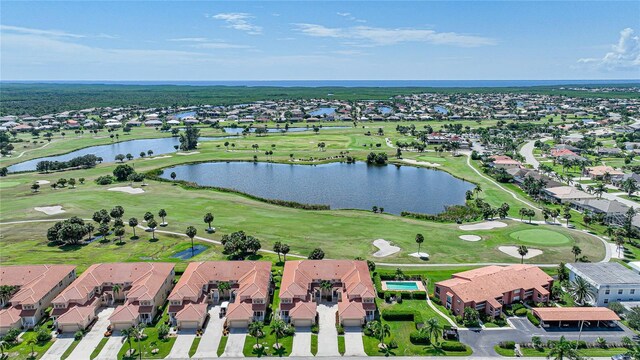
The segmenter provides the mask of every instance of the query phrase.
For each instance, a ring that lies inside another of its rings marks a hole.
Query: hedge
[[[391,321],[413,321],[417,326],[424,323],[422,315],[419,311],[411,310],[403,310],[385,309],[381,312],[381,316],[384,320]]]
[[[540,321],[534,316],[532,312],[528,311],[527,312],[527,317],[528,319],[533,325],[538,326],[540,325]]]
[[[430,345],[431,341],[429,335],[425,332],[415,331],[410,333],[410,341],[412,344],[423,345]]]
[[[443,341],[441,345],[442,350],[446,351],[463,352],[467,350],[467,346],[462,343],[453,341]]]
[[[515,349],[516,345],[515,341],[503,341],[499,343],[499,347],[503,349],[507,349],[511,350]]]
[[[528,314],[529,312],[527,308],[522,307],[514,311],[514,314],[517,316],[524,316]]]

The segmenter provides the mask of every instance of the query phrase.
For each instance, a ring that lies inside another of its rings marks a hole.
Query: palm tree
[[[521,221],[523,221],[523,218],[528,215],[528,209],[524,208],[520,208],[519,210],[519,214],[521,217]]]
[[[575,299],[576,304],[580,305],[584,305],[588,302],[594,299],[594,293],[589,283],[580,276],[576,276],[574,280],[570,282],[567,290],[571,296]]]
[[[524,245],[520,245],[517,250],[519,254],[521,257],[521,263],[522,265],[524,261],[524,257],[528,254],[529,251],[528,248]]]
[[[476,187],[474,189],[475,195],[476,193],[476,198],[478,197],[479,193],[483,191],[482,187],[480,185],[476,185]]]
[[[188,226],[185,233],[191,240],[191,245],[192,255],[193,257],[194,247],[194,238],[197,234],[197,230],[196,228],[192,226]]]
[[[27,340],[26,344],[31,347],[30,358],[35,359],[36,355],[35,356],[35,351],[34,347],[37,343],[37,339],[35,338],[31,338]]]
[[[220,292],[221,292],[223,296],[225,293],[231,289],[231,287],[230,283],[225,281],[226,282],[220,282],[217,287],[219,291]]]
[[[618,256],[620,259],[620,254],[621,250],[624,250],[624,244],[625,242],[624,237],[620,236],[616,236],[615,243],[617,247]]]
[[[116,284],[114,284],[112,288],[112,291],[114,295],[114,301],[115,303],[115,299],[118,293],[122,290],[120,285]]]
[[[155,230],[158,224],[157,223],[154,219],[150,219],[147,224],[148,228],[152,230],[152,240],[156,240],[155,235]]]
[[[577,351],[572,347],[570,342],[566,341],[565,337],[563,336],[557,341],[551,343],[550,350],[547,356],[547,359],[562,360],[566,358],[569,359],[579,359],[580,357],[577,353]]]
[[[424,241],[425,240],[423,235],[421,234],[417,234],[415,238],[415,241],[418,245],[418,254],[420,254],[420,251],[421,245]]]
[[[384,338],[391,335],[390,328],[388,324],[381,324],[378,330],[378,339],[380,340],[380,344],[383,344],[384,347]]]
[[[264,336],[263,328],[264,326],[263,322],[259,321],[255,321],[251,323],[250,322],[248,329],[250,336],[255,337],[256,341],[255,349],[256,348],[257,349],[261,347],[259,343],[259,339],[263,336]]]
[[[0,339],[0,359],[5,359],[5,349],[7,349],[9,345],[8,342],[3,339]]]
[[[332,286],[331,282],[324,280],[320,283],[321,297],[326,293],[329,292],[327,293],[331,294]]]
[[[145,326],[144,323],[140,322],[136,326],[132,328],[134,331],[134,338],[135,336],[137,343],[138,341],[139,359],[142,359],[141,342],[143,334],[143,330]]]
[[[160,209],[158,213],[158,216],[161,217],[162,221],[161,226],[165,226],[167,225],[165,221],[165,217],[167,216],[167,213],[165,209]]]
[[[136,238],[136,235],[135,230],[138,224],[138,222],[137,218],[133,217],[129,219],[128,224],[132,229],[133,233],[133,238]]]
[[[578,257],[581,253],[581,248],[576,245],[574,245],[571,251],[574,256],[574,262],[576,262],[578,261]]]
[[[121,334],[127,342],[129,348],[128,353],[130,356],[132,353],[132,340],[135,336],[135,330],[134,326],[129,328],[123,329],[121,332]]]
[[[287,325],[282,319],[278,318],[271,324],[271,333],[275,335],[275,347],[276,349],[280,349],[279,339],[285,335],[287,330]]]
[[[211,228],[211,223],[212,223],[214,219],[214,215],[210,212],[209,212],[205,214],[203,219],[205,223],[207,223],[209,227],[208,227],[207,231],[211,231],[212,227]]]
[[[435,318],[429,318],[422,329],[425,329],[429,337],[429,339],[434,338],[432,342],[433,343],[434,343],[438,340],[441,329],[442,331],[442,326],[439,322],[437,318],[433,317]]]
[[[286,263],[286,256],[290,250],[290,249],[289,245],[285,244],[283,244],[280,250],[283,255],[283,259]]]
[[[278,261],[280,264],[281,260],[281,253],[282,243],[279,241],[278,241],[274,243],[273,248],[273,250],[276,254],[277,253],[279,259]]]

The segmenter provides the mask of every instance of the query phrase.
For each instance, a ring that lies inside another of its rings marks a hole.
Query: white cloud
[[[199,37],[188,37],[186,38],[175,38],[167,39],[167,41],[176,42],[207,42],[208,40],[207,38]]]
[[[199,49],[247,49],[252,47],[246,45],[232,44],[224,42],[200,42],[202,43],[198,43],[191,45],[191,47]]]
[[[83,35],[70,33],[58,30],[47,30],[28,28],[15,26],[5,25],[0,25],[0,31],[5,32],[33,35],[53,37],[81,38],[85,38],[87,36]],[[104,34],[101,35],[104,36]]]
[[[635,35],[633,28],[625,28],[620,33],[620,37],[617,44],[611,45],[611,51],[606,53],[603,58],[582,58],[578,60],[579,63],[588,64],[597,68],[608,71],[621,70],[640,70],[640,36]]]
[[[364,26],[359,26],[344,28],[332,28],[317,24],[299,23],[294,25],[298,31],[309,36],[318,37],[340,38],[345,39],[358,40],[362,46],[373,46],[392,45],[407,42],[425,42],[435,44],[441,44],[465,47],[473,47],[497,44],[495,40],[490,38],[471,35],[465,35],[452,32],[437,32],[433,30],[406,28],[384,28]]]
[[[337,14],[338,16],[347,17],[351,16],[351,13],[347,12],[337,12]]]
[[[227,27],[237,30],[243,31],[251,35],[258,35],[262,34],[262,27],[252,24],[250,20],[255,17],[247,13],[220,13],[209,17],[214,19],[224,21],[227,25]]]

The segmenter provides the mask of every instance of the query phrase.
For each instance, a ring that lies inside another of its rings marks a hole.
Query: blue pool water
[[[388,290],[407,291],[417,291],[418,289],[416,282],[412,281],[404,282],[406,281],[399,281],[395,282],[391,281],[387,281],[386,284]]]

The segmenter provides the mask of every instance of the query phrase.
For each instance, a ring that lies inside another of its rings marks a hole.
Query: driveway
[[[220,317],[220,306],[214,306],[209,311],[209,319],[204,331],[202,338],[194,355],[193,358],[217,357],[217,352],[222,336],[223,328],[225,319]]]
[[[312,333],[310,327],[303,326],[295,327],[295,335],[294,335],[292,348],[290,356],[313,356],[311,352],[311,343]]]
[[[113,333],[111,337],[107,341],[107,342],[101,351],[95,359],[100,360],[110,360],[118,358],[118,353],[122,347],[124,338],[121,333],[118,331]]]
[[[188,330],[181,330],[179,331],[175,342],[167,358],[189,358],[189,352],[192,344],[196,337],[196,329],[190,329]]]
[[[99,311],[97,320],[91,329],[83,338],[66,360],[87,360],[103,338],[106,331],[109,325],[109,316],[113,313],[114,309],[113,307],[107,307]]]
[[[56,339],[50,348],[45,352],[41,358],[41,360],[57,360],[61,359],[62,355],[73,342],[74,338],[73,334],[61,334],[56,337]]]
[[[244,357],[243,350],[247,333],[247,329],[230,329],[226,346],[224,352],[220,357]]]
[[[531,165],[536,169],[538,168],[539,164],[539,162],[535,157],[533,153],[534,149],[534,145],[537,140],[531,140],[528,142],[524,144],[520,150],[520,154],[525,158],[526,163]],[[542,142],[549,140],[551,139],[549,138],[541,138],[543,139],[538,139]]]
[[[345,333],[344,337],[345,343],[345,351],[344,356],[366,356],[364,349],[362,335],[363,337],[362,327],[345,327]]]
[[[336,313],[338,310],[337,304],[331,306],[324,304],[317,305],[317,310],[319,317],[318,349],[317,356],[329,356],[336,357],[340,356],[338,349],[338,337],[337,330],[335,326]]]

